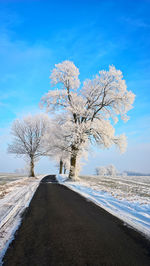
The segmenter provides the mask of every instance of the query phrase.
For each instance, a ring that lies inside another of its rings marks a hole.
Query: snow
[[[84,176],[80,177],[77,181],[70,181],[67,179],[67,175],[58,175],[57,178],[60,184],[62,184],[85,197],[88,201],[89,200],[93,202],[107,211],[113,215],[124,221],[124,224],[132,227],[137,230],[143,234],[148,238],[150,238],[150,176],[136,176],[132,177],[114,176],[116,177],[108,176]]]
[[[12,175],[0,174],[0,240],[1,238],[0,245],[0,265],[2,265],[2,259],[10,243],[13,239],[15,232],[19,226],[21,222],[21,216],[24,210],[28,207],[31,200],[38,186],[40,181],[43,177],[44,176],[39,176],[36,178],[20,177],[17,175]]]
[[[150,176],[82,176],[76,181],[71,181],[67,180],[67,175],[58,175],[57,178],[60,183],[75,191],[104,209],[113,215],[124,221],[125,225],[129,225],[142,233],[147,237],[150,238]],[[28,207],[33,196],[43,176],[38,176],[38,178],[30,178],[16,174],[12,175],[0,174],[0,250],[0,265],[2,265],[2,259],[10,243],[13,239],[15,233],[21,222],[21,216],[24,210]]]

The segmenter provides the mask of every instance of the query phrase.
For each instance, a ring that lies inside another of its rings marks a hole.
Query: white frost
[[[11,241],[13,240],[14,234],[21,222],[21,215],[25,209],[26,208],[28,207],[31,200],[38,186],[40,181],[43,176],[39,176],[38,178],[31,178],[23,177],[19,179],[19,178],[15,181],[7,183],[3,186],[3,185],[0,186],[0,190],[4,191],[1,195],[0,202],[0,240],[1,238],[0,245],[0,265],[2,265],[2,259]],[[7,176],[5,176],[6,181],[7,180]],[[10,178],[10,174],[8,177]]]
[[[66,186],[80,194],[89,200],[90,200],[110,213],[115,216],[122,220],[127,224],[131,226],[142,233],[150,239],[150,177],[135,176],[129,177],[125,177],[119,176],[115,177],[109,176],[85,176],[81,177],[75,182],[68,181],[66,175],[60,175],[56,177],[60,183]]]

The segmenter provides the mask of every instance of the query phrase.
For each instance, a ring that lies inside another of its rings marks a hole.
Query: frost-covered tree
[[[64,168],[64,172],[69,169],[70,165],[70,144],[67,137],[68,132],[65,131],[63,126],[64,124],[65,118],[61,118],[60,116],[56,116],[55,119],[51,119],[51,123],[50,124],[49,129],[46,134],[44,140],[44,144],[46,152],[47,150],[47,155],[58,163],[56,164],[59,165],[59,174],[62,174]]]
[[[111,165],[98,167],[96,169],[96,173],[97,175],[106,176],[104,175],[116,176],[118,172],[118,171],[114,165],[112,163]]]
[[[34,171],[34,167],[35,163],[41,156],[46,154],[46,151],[44,150],[43,141],[47,130],[49,125],[49,119],[47,115],[41,114],[39,115],[32,116],[30,115],[25,117],[21,120],[17,119],[13,122],[11,132],[14,138],[12,144],[8,144],[8,152],[11,153],[15,154],[18,156],[23,156],[23,158],[29,162],[30,168],[29,172],[29,176],[33,177],[35,176]]]
[[[15,169],[15,171],[14,172],[18,174],[28,175],[26,176],[28,176],[30,172],[30,168],[28,164],[23,167],[25,168],[19,168]]]
[[[127,113],[132,107],[135,95],[130,91],[127,90],[126,84],[121,71],[116,69],[114,66],[110,66],[108,71],[101,71],[91,80],[89,79],[84,82],[82,87],[79,90],[80,85],[78,68],[71,61],[65,61],[55,65],[50,77],[53,85],[60,84],[59,89],[49,91],[42,99],[41,103],[46,106],[46,111],[61,111],[62,117],[65,115],[67,118],[64,126],[68,132],[68,138],[70,142],[70,167],[69,178],[75,179],[76,173],[76,167],[77,161],[85,147],[91,142],[92,143],[96,142],[101,147],[108,148],[113,144],[117,145],[122,153],[126,148],[126,139],[125,135],[115,136],[114,124],[118,122],[118,117],[125,121],[128,121]]]
[[[116,168],[113,164],[109,165],[108,165],[106,169],[107,169],[107,175],[116,176],[118,172]]]
[[[100,167],[98,167],[94,170],[96,170],[96,175],[101,175],[102,176],[107,175],[107,171],[106,167],[102,166]]]

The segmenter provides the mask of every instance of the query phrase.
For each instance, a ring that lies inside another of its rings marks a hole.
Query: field
[[[116,177],[110,176],[80,176],[80,181],[84,182],[92,188],[96,190],[100,190],[108,192],[115,197],[119,198],[120,199],[126,199],[133,202],[134,201],[138,202],[142,204],[150,204],[150,176],[114,176]]]
[[[40,181],[40,179],[44,176],[40,176],[37,178],[28,178],[28,177],[17,174],[0,174],[0,240],[1,238],[0,245],[0,266],[1,264],[1,260],[7,248],[13,237],[14,233],[18,227],[21,221],[21,215],[22,213],[29,204]]]
[[[0,173],[0,185],[3,185],[9,182],[11,182],[19,179],[25,177],[25,175],[16,174],[10,173]]]
[[[125,225],[130,226],[139,231],[147,237],[150,238],[150,176],[84,176],[80,176],[76,182],[67,180],[67,175],[58,175],[57,178],[59,182],[80,194],[88,200],[92,201],[104,209],[117,217],[123,221]],[[29,178],[25,176],[17,174],[0,174],[0,236],[1,240],[0,245],[0,262],[14,234],[21,221],[21,215],[24,210],[29,204],[37,188],[42,177],[42,175],[37,178]]]
[[[19,181],[19,182],[25,178],[25,175],[14,174],[8,173],[0,173],[0,199],[2,198],[13,189],[17,182],[13,182],[15,181]]]
[[[79,193],[87,199],[92,201],[96,204],[103,208],[123,221],[125,225],[131,226],[142,233],[147,237],[150,238],[150,176],[88,176],[80,176],[76,182],[71,181],[67,180],[67,176],[63,175],[59,175],[58,178],[59,182],[65,185],[71,189]]]

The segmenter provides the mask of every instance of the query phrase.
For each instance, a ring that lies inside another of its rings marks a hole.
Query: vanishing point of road
[[[131,266],[150,266],[150,241],[146,239],[140,234],[134,230],[128,227],[121,221],[93,203],[88,201],[83,197],[64,186],[56,183],[55,176],[46,176],[41,182],[30,204],[29,208],[25,211],[21,226],[17,232],[13,241],[8,249],[4,259],[4,266],[76,266]]]

